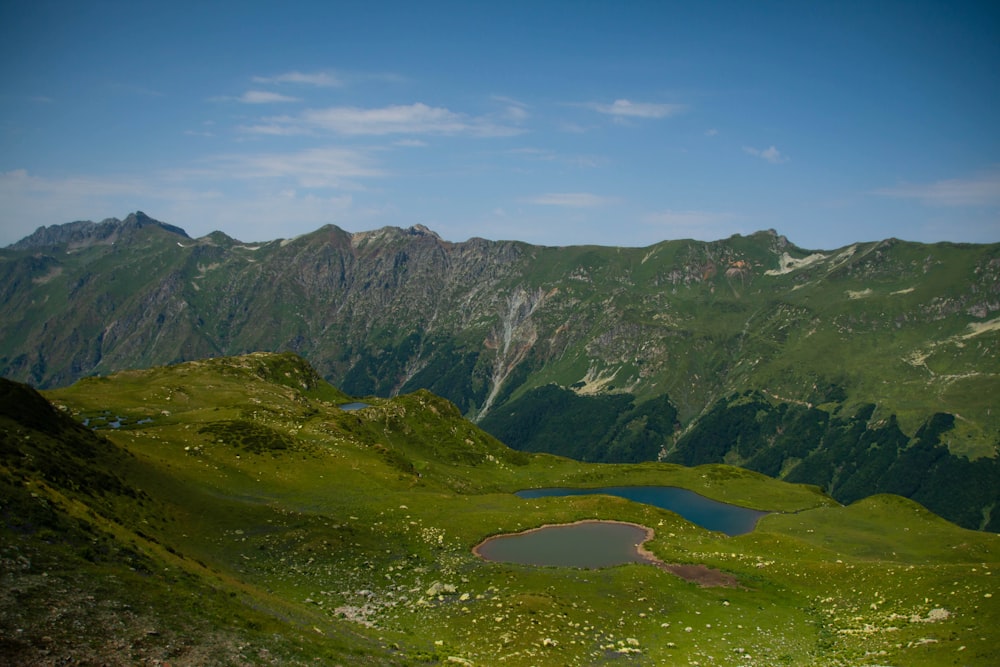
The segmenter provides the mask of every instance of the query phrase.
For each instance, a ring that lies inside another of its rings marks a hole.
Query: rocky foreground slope
[[[1000,245],[915,244],[893,239],[820,252],[803,250],[771,231],[710,242],[668,241],[645,248],[543,247],[510,241],[446,242],[424,227],[351,233],[332,226],[295,238],[248,245],[217,232],[198,239],[138,212],[124,219],[46,227],[0,252],[0,374],[44,388],[62,386],[87,375],[257,350],[291,350],[303,355],[328,379],[352,394],[390,396],[424,387],[456,403],[464,414],[517,449],[558,453],[593,461],[724,461],[823,487],[843,501],[884,490],[910,495],[964,526],[997,529],[994,510],[1000,497],[998,467],[1000,371]]]

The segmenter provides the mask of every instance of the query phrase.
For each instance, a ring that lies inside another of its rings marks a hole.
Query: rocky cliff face
[[[389,395],[425,387],[455,402],[466,415],[501,433],[516,434],[519,415],[552,409],[552,418],[602,416],[588,441],[553,443],[552,450],[588,458],[631,458],[638,452],[676,453],[684,435],[731,394],[752,390],[775,406],[804,406],[834,415],[874,404],[873,420],[895,418],[902,433],[912,436],[937,413],[955,414],[955,426],[941,434],[941,443],[954,456],[993,458],[1000,438],[1000,416],[992,404],[1000,386],[1000,245],[912,244],[895,240],[855,245],[829,252],[805,252],[772,231],[711,242],[669,241],[646,248],[550,247],[477,239],[451,244],[424,227],[349,233],[331,225],[297,238],[249,245],[218,233],[192,240],[183,231],[136,213],[124,219],[46,227],[0,253],[0,373],[42,387],[65,385],[80,377],[122,369],[262,350],[290,350],[305,356],[323,375],[349,393]],[[641,407],[653,399],[667,402],[677,417],[653,419]],[[788,475],[796,464],[790,454],[777,470]],[[635,416],[617,424],[606,415],[627,413]],[[718,456],[740,459],[729,447]]]

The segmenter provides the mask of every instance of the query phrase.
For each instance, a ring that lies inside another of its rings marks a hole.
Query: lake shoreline
[[[571,497],[595,495],[608,495],[670,511],[705,529],[723,533],[730,537],[746,534],[755,531],[758,521],[773,511],[752,508],[711,498],[689,488],[667,485],[628,485],[622,486],[572,487],[527,488],[514,492],[518,497],[526,499],[554,497]]]
[[[702,587],[740,587],[735,576],[698,564],[667,564],[645,547],[645,544],[655,538],[655,532],[653,528],[632,522],[609,519],[583,519],[571,522],[546,524],[520,531],[489,536],[478,543],[472,549],[472,554],[486,562],[507,562],[491,559],[482,554],[481,547],[487,543],[498,538],[529,534],[547,529],[593,523],[626,525],[641,529],[645,534],[644,539],[635,546],[636,554],[641,558],[638,562],[648,564],[668,572],[691,583],[695,583]]]

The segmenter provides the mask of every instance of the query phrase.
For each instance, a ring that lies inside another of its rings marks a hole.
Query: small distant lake
[[[598,488],[549,488],[531,489],[519,491],[516,495],[523,498],[534,498],[560,496],[592,495],[596,494],[611,495],[669,510],[702,527],[732,536],[748,533],[754,529],[758,520],[769,512],[746,508],[713,500],[686,489],[664,486],[621,486]]]
[[[129,425],[128,419],[121,416],[109,417],[110,413],[106,411],[106,416],[87,417],[81,423],[85,426],[97,430],[101,428],[108,427],[115,429],[120,429]],[[145,425],[153,422],[152,418],[147,417],[135,421],[133,425]]]
[[[371,405],[366,403],[360,402],[352,402],[350,403],[342,404],[338,406],[341,410],[350,411],[359,410],[370,406]]]
[[[650,558],[642,554],[639,547],[648,537],[647,528],[634,524],[595,520],[561,525],[551,525],[514,534],[497,536],[486,540],[476,547],[474,552],[484,560],[539,566],[554,566],[584,568],[599,568],[635,562],[649,562]]]

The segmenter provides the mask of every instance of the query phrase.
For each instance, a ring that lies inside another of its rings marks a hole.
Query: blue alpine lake
[[[521,498],[532,498],[602,494],[615,496],[669,510],[678,514],[689,521],[704,528],[734,536],[751,532],[755,527],[758,520],[769,512],[750,509],[713,500],[686,489],[664,486],[619,486],[598,488],[544,488],[523,490],[516,493]]]
[[[359,410],[370,406],[370,404],[361,402],[352,402],[337,406],[342,410],[346,411],[350,411]]]

